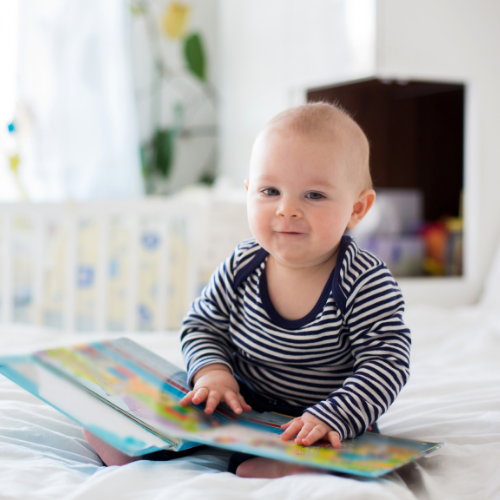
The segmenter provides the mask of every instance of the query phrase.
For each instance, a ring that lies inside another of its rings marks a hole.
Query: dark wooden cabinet
[[[459,217],[461,193],[463,188],[464,152],[464,107],[465,85],[419,81],[404,81],[368,79],[307,91],[308,101],[320,101],[337,102],[351,114],[364,130],[371,144],[371,169],[375,188],[417,188],[422,192],[424,201],[424,217],[426,221],[434,221],[446,216]]]

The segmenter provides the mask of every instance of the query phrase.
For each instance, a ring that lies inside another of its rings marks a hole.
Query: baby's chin
[[[330,241],[327,242],[308,233],[298,234],[290,234],[278,233],[274,231],[253,232],[256,240],[268,253],[280,263],[294,267],[306,267],[322,263],[330,258],[332,254],[332,248],[337,248],[338,244]]]
[[[300,267],[314,265],[323,257],[318,252],[310,251],[306,248],[297,247],[297,245],[287,245],[289,246],[274,245],[269,252],[276,260],[285,265],[292,267]]]

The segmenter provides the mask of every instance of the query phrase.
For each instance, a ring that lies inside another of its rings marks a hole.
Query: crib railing
[[[223,200],[205,196],[188,200],[176,198],[144,199],[135,201],[52,204],[0,204],[0,323],[26,323],[55,327],[67,332],[80,331],[161,331],[179,328],[192,300],[197,296],[218,264],[229,255],[237,243],[251,236],[247,223],[245,200]]]
[[[152,199],[130,202],[43,204],[0,204],[0,246],[1,250],[0,283],[0,315],[2,323],[23,322],[57,327],[69,332],[77,330],[163,330],[177,328],[191,301],[198,292],[201,285],[198,258],[203,247],[199,239],[200,229],[203,219],[192,206],[179,200]]]

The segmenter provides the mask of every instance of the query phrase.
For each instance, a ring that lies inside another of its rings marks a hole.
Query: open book
[[[188,391],[186,372],[128,339],[122,338],[113,341],[97,342],[36,352],[28,355],[0,357],[0,372],[36,396],[45,401],[114,447],[131,456],[137,456],[163,449],[182,450],[202,444],[365,477],[378,477],[439,448],[444,443],[429,443],[391,437],[369,432],[357,438],[343,441],[341,449],[334,449],[325,441],[308,448],[280,440],[281,425],[293,418],[275,413],[259,413],[252,411],[237,416],[225,405],[220,405],[215,413],[209,416],[203,412],[204,405],[181,407],[178,402]]]

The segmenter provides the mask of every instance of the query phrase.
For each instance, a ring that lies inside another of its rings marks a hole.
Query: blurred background
[[[213,270],[249,232],[246,220],[244,183],[252,144],[259,130],[279,111],[308,101],[325,100],[342,104],[365,130],[372,146],[371,169],[378,196],[372,212],[351,234],[360,244],[383,259],[397,278],[408,302],[455,306],[474,303],[479,297],[500,236],[499,100],[500,69],[496,56],[500,48],[500,4],[491,0],[255,0],[2,0],[0,4],[0,303],[2,320],[80,330],[177,329],[190,301],[206,283]]]

